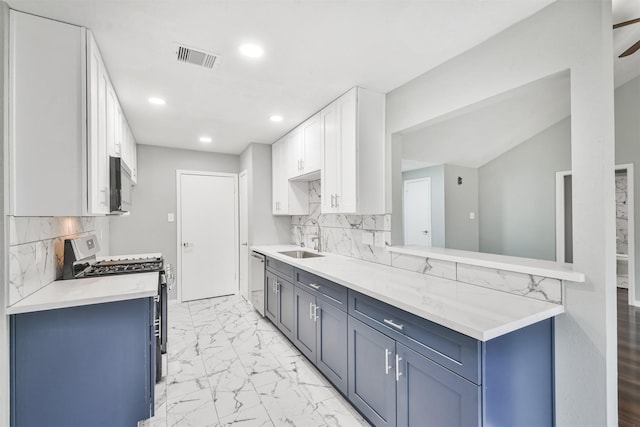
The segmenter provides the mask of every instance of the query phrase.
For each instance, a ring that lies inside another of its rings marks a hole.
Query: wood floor
[[[618,342],[618,388],[619,410],[619,427],[640,427],[640,308],[628,305],[628,293],[627,289],[618,288],[617,306]]]

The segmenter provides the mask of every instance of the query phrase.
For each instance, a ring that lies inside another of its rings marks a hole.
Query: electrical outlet
[[[174,213],[168,213],[167,218],[168,222],[170,222],[170,223],[175,221],[175,218]]]
[[[375,246],[378,247],[385,247],[385,233],[383,232],[375,232]]]
[[[374,233],[370,232],[363,232],[362,235],[362,244],[369,245],[373,245],[374,243]]]

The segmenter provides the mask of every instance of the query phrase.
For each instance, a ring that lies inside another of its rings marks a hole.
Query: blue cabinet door
[[[293,339],[295,320],[294,297],[294,285],[290,282],[279,277],[277,277],[277,283],[276,287],[278,300],[278,305],[277,326],[289,339]]]
[[[266,270],[265,277],[265,289],[264,293],[265,301],[265,316],[269,319],[275,324],[277,323],[277,315],[278,299],[276,289],[276,275]]]
[[[347,313],[326,302],[325,303],[319,298],[317,299],[316,322],[317,328],[316,333],[317,337],[316,350],[316,366],[345,396],[348,392],[347,385],[347,368],[348,364],[347,341]]]
[[[393,364],[395,353],[395,341],[352,317],[348,317],[348,324],[349,375],[348,394],[349,400],[377,427],[385,426],[396,427],[396,395],[395,372]]]
[[[314,307],[316,302],[315,296],[295,286],[294,296],[295,312],[294,343],[303,354],[313,362],[316,363],[316,324]]]
[[[155,383],[153,317],[154,302],[152,297],[21,314],[11,316],[11,425],[16,426],[135,426],[139,420],[148,418],[153,404],[153,388]]]
[[[399,427],[417,426],[430,427],[448,427],[479,426],[481,419],[480,403],[481,387],[465,379],[436,363],[399,343],[396,343],[396,359],[393,363],[398,370],[397,377],[397,422]]]

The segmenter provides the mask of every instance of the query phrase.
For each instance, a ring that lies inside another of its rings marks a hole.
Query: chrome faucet
[[[322,252],[322,245],[321,228],[319,222],[314,218],[308,218],[300,224],[301,230],[302,235],[302,227],[308,223],[311,223],[317,227],[316,235],[310,239],[315,242],[314,250],[317,252]],[[301,239],[301,246],[304,246],[304,239]]]

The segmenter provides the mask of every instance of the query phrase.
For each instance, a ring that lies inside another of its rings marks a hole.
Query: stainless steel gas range
[[[64,245],[63,279],[76,279],[127,274],[159,272],[158,293],[156,297],[154,324],[156,328],[156,383],[163,377],[161,354],[165,354],[167,349],[167,290],[172,286],[174,278],[170,264],[165,264],[161,254],[151,254],[123,255],[97,258],[96,254],[101,250],[96,235],[91,235],[65,240]]]

